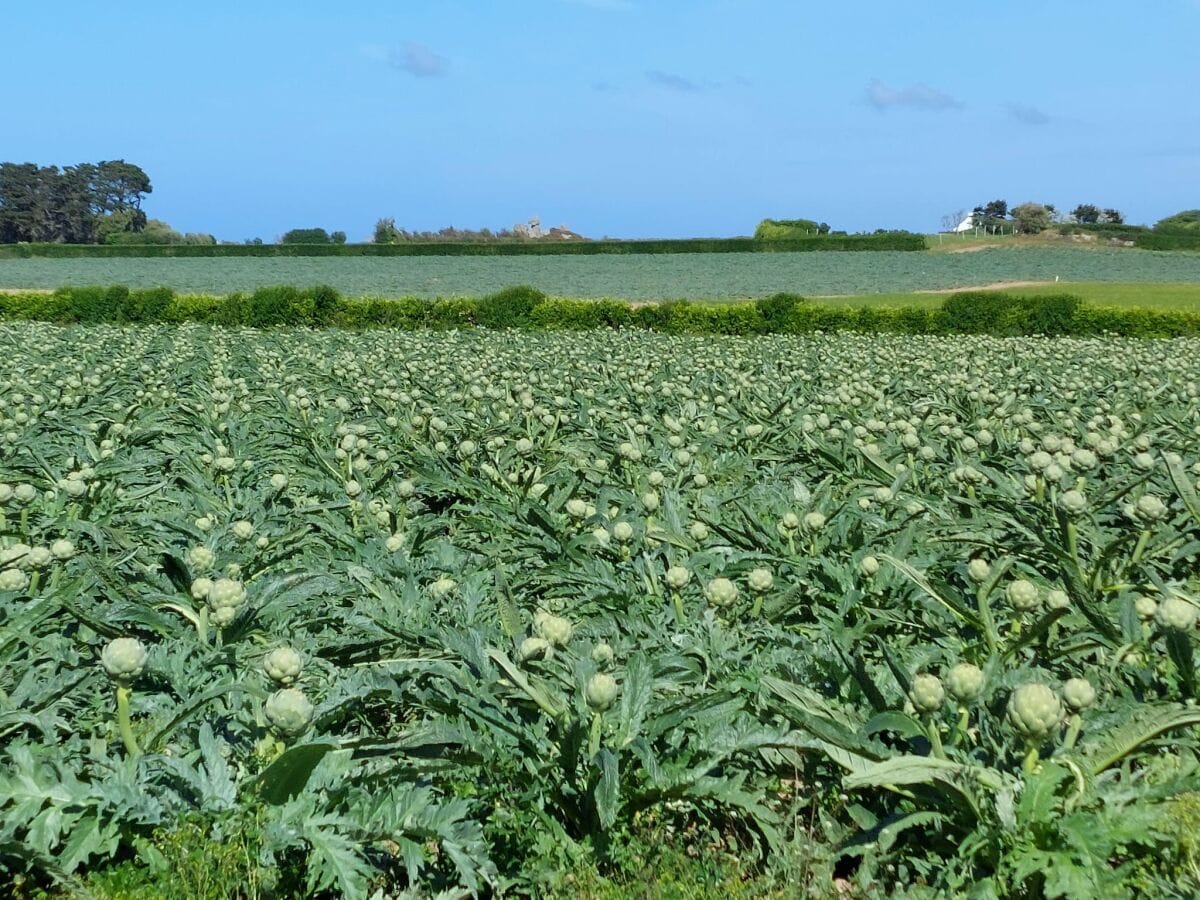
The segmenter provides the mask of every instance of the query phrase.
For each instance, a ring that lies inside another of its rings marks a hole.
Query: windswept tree
[[[26,163],[0,163],[0,243],[35,242],[95,243],[116,232],[140,232],[148,221],[141,207],[144,196],[152,192],[151,180],[140,167],[122,160],[82,164],[62,168]]]
[[[1039,233],[1050,227],[1053,222],[1053,208],[1044,204],[1033,202],[1026,202],[1012,208],[1012,219],[1021,232],[1031,234]]]

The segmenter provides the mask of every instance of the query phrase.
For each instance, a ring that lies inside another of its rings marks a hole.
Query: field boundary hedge
[[[851,235],[829,235],[783,240],[763,240],[751,238],[652,240],[450,242],[418,242],[391,244],[154,245],[117,244],[113,245],[18,244],[0,245],[0,258],[72,258],[318,257],[485,256],[643,254],[756,252],[869,251],[923,251],[927,248],[924,235],[894,232],[879,234]]]
[[[848,331],[924,335],[978,334],[1087,336],[1108,334],[1147,338],[1200,336],[1200,313],[1091,306],[1070,295],[1016,296],[990,290],[949,294],[940,306],[852,307],[822,304],[786,292],[749,302],[708,305],[679,301],[645,304],[553,298],[529,286],[512,287],[484,297],[428,300],[412,297],[394,299],[342,297],[334,288],[278,286],[224,296],[180,295],[167,288],[140,290],[116,286],[65,288],[52,293],[0,294],[0,320],[31,320],[61,323],[196,323],[225,326],[275,327],[286,326],[420,330],[480,327],[547,330],[646,329],[669,333],[741,335]]]

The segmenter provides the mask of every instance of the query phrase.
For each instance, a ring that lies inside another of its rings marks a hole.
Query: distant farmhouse
[[[513,226],[512,232],[519,237],[531,239],[567,240],[582,240],[583,238],[565,225],[561,225],[547,229],[543,229],[539,217],[535,216],[526,223],[519,223]]]

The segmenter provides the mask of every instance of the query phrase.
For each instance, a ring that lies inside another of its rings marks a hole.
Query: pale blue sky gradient
[[[69,1],[53,4],[9,4],[2,19],[0,66],[9,89],[0,108],[0,159],[62,164],[122,157],[145,167],[155,185],[148,212],[182,230],[211,232],[224,239],[274,238],[289,227],[322,226],[364,240],[382,215],[408,228],[509,226],[534,214],[594,237],[746,235],[763,216],[817,218],[849,231],[889,227],[936,231],[944,214],[993,198],[1115,206],[1140,223],[1200,205],[1200,1],[1057,0],[808,3],[794,0],[403,0],[166,3]]]

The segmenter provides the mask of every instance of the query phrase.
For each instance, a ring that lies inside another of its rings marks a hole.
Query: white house
[[[962,233],[972,231],[975,227],[974,213],[967,215],[958,225],[953,228],[953,233]]]

